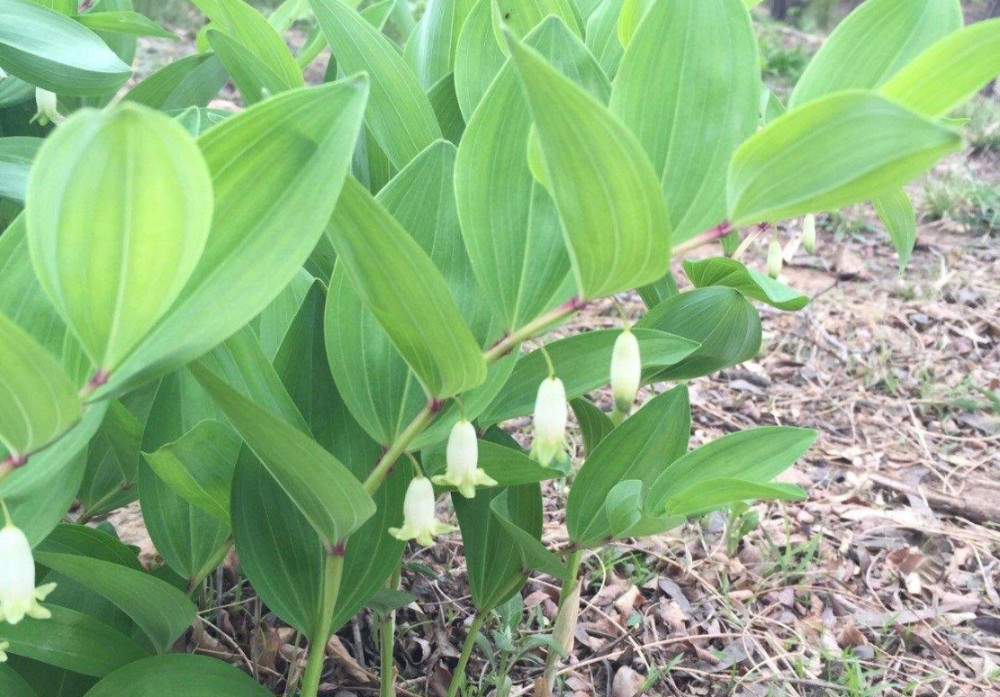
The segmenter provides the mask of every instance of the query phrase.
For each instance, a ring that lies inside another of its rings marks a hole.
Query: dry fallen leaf
[[[645,678],[641,675],[627,666],[623,666],[616,673],[613,681],[612,690],[612,697],[636,697],[640,694]]]

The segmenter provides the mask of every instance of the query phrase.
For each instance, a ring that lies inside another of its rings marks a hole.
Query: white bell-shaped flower
[[[38,603],[43,600],[55,589],[55,583],[48,584],[35,588],[35,567],[29,543],[23,532],[12,524],[8,517],[7,525],[0,531],[0,620],[5,620],[11,624],[17,624],[26,616],[37,619],[48,619],[52,614]]]
[[[640,385],[642,369],[639,343],[632,330],[626,329],[617,338],[614,346],[611,365],[611,383],[616,411],[626,415],[630,413]]]
[[[780,242],[775,238],[770,245],[767,258],[767,273],[772,278],[777,279],[781,272],[783,265],[783,254]]]
[[[3,81],[8,75],[1,67],[0,69],[0,83],[4,82]]]
[[[404,499],[404,525],[400,528],[389,528],[389,533],[397,539],[404,541],[414,539],[421,545],[428,546],[433,544],[435,536],[453,531],[454,527],[438,520],[436,516],[434,491],[430,480],[421,476],[412,480],[409,486]]]
[[[446,452],[447,474],[435,476],[432,481],[438,485],[455,487],[463,497],[470,499],[476,497],[476,486],[497,487],[497,482],[488,476],[485,471],[478,467],[478,439],[473,423],[461,418],[455,425],[450,434]]]
[[[568,461],[568,446],[566,440],[566,431],[568,419],[566,395],[563,383],[559,378],[551,377],[542,381],[539,387],[536,399],[534,417],[535,435],[531,450],[531,456],[544,466],[548,466],[554,461],[562,463]]]
[[[0,641],[0,663],[7,662],[8,658],[6,652],[10,646],[9,642],[5,641]]]
[[[807,253],[813,254],[816,246],[816,223],[815,216],[811,214],[807,214],[803,220],[802,233],[802,244]]]
[[[35,115],[32,120],[42,126],[46,126],[51,123],[58,124],[66,119],[58,110],[58,99],[56,94],[42,88],[36,87],[35,93],[37,110]]]

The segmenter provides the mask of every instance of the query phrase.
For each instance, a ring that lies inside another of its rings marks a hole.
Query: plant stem
[[[539,334],[552,325],[572,315],[584,307],[584,302],[578,298],[574,298],[539,316],[527,324],[507,335],[484,353],[487,363],[495,362],[518,346],[522,342]]]
[[[465,676],[466,668],[475,644],[476,639],[486,619],[486,613],[482,613],[477,611],[464,642],[459,661],[455,669],[448,693],[448,697],[456,697],[460,688],[465,682]]]
[[[564,613],[570,611],[564,606],[572,598],[579,603],[579,599],[575,592],[581,564],[582,550],[576,549],[568,555],[566,562],[569,572],[566,580],[562,585],[558,604],[557,623]],[[547,655],[544,679],[548,689],[548,693],[551,694],[561,657],[556,651],[550,650]],[[575,627],[567,628],[569,648],[572,648],[572,639]]]
[[[365,481],[364,486],[369,495],[373,495],[385,481],[397,461],[406,451],[410,443],[431,424],[441,409],[440,402],[430,402],[423,408],[405,429],[394,439],[389,448],[379,460],[375,468]]]
[[[394,610],[386,614],[381,623],[380,630],[380,697],[395,697],[395,671],[393,651],[394,647],[395,625],[396,614]],[[398,589],[402,569],[398,565],[387,585],[389,589],[394,590]]]
[[[331,626],[340,588],[344,564],[344,550],[342,544],[327,553],[324,568],[324,583],[320,622],[316,626],[314,634],[310,639],[308,657],[301,684],[300,697],[317,697],[326,654],[326,645],[330,637]]]

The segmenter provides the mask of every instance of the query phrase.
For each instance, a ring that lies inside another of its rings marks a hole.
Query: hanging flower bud
[[[626,415],[630,413],[640,385],[642,368],[639,344],[634,334],[630,329],[626,329],[617,338],[614,346],[611,367],[611,381],[616,411]]]
[[[35,567],[29,543],[23,532],[14,526],[8,517],[6,526],[0,532],[0,620],[5,620],[11,624],[17,624],[26,616],[37,619],[48,619],[52,614],[38,603],[43,600],[53,591],[57,584],[51,583],[35,588]]]
[[[568,461],[568,447],[566,442],[567,412],[567,404],[564,386],[559,378],[550,377],[542,381],[539,387],[536,399],[534,417],[535,435],[530,455],[544,466],[549,466],[553,461],[564,462]]]
[[[770,277],[776,279],[780,274],[783,266],[782,253],[782,248],[778,239],[773,239],[769,248],[767,260],[767,272]]]
[[[45,89],[36,87],[35,93],[37,111],[31,122],[36,122],[41,126],[46,126],[51,123],[58,124],[66,118],[58,112],[58,99],[56,94]]]
[[[389,528],[389,533],[397,539],[404,541],[414,539],[421,545],[428,546],[434,543],[434,536],[454,531],[454,527],[437,520],[435,508],[435,497],[431,481],[424,477],[420,476],[411,481],[404,499],[404,525],[400,528]]]
[[[5,641],[0,641],[0,663],[7,662],[8,658],[6,652],[10,646],[9,642]]]
[[[802,235],[802,244],[807,253],[813,254],[816,244],[816,223],[814,215],[808,213],[803,220]]]
[[[476,497],[476,486],[497,487],[497,482],[488,476],[485,471],[478,467],[478,441],[474,426],[468,420],[462,419],[456,423],[451,432],[447,446],[446,455],[447,469],[446,474],[434,477],[433,482],[438,485],[455,487],[463,497],[470,499]]]

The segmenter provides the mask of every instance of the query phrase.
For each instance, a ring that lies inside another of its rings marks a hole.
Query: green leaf
[[[617,330],[598,330],[565,338],[546,345],[546,350],[551,358],[558,376],[563,380],[568,399],[572,399],[609,382],[611,360],[614,344],[621,332]],[[534,405],[539,384],[550,374],[544,356],[539,350],[520,358],[509,381],[500,395],[480,417],[482,423],[494,423],[530,413]],[[659,373],[661,368],[682,362],[698,350],[697,343],[666,333],[637,328],[635,335],[639,342],[641,359],[648,375]]]
[[[573,483],[567,504],[566,523],[570,538],[579,545],[587,545],[605,538],[613,532],[604,507],[605,502],[615,485],[627,480],[636,480],[646,485],[651,484],[667,465],[683,455],[686,451],[691,428],[690,406],[686,387],[682,385],[655,397],[605,437],[589,456]]]
[[[220,660],[189,654],[170,654],[138,661],[116,671],[102,680],[87,693],[84,697],[147,697],[152,694],[161,697],[267,697],[271,693],[244,673]]]
[[[675,365],[658,372],[651,381],[684,380],[711,374],[723,368],[741,363],[756,356],[760,349],[762,334],[760,319],[752,304],[740,292],[730,289],[714,287],[696,290],[676,295],[661,302],[636,324],[637,336],[640,328],[654,329],[672,334],[698,343],[699,347],[686,358]]]
[[[215,421],[203,421],[180,439],[146,455],[147,462],[161,480],[177,494],[189,502],[225,522],[229,521],[229,500],[233,470],[242,442],[229,426]]]
[[[30,466],[20,467],[0,481],[0,495],[9,507],[12,517],[34,546],[44,539],[56,526],[69,509],[79,489],[85,471],[86,448],[104,419],[107,405],[102,403],[89,406],[80,422],[56,442],[31,458]]]
[[[850,91],[835,94],[812,101],[771,122],[738,149],[731,164],[728,189],[730,216],[734,225],[779,220],[812,212],[825,211],[864,201],[873,194],[905,183],[922,173],[944,155],[961,148],[961,139],[958,133],[872,92]]]
[[[609,417],[594,404],[586,398],[580,397],[570,401],[570,405],[577,419],[584,442],[585,454],[589,457],[597,446],[614,428],[614,424]]]
[[[131,75],[131,70],[96,34],[72,19],[52,10],[24,0],[0,0],[0,69],[18,77],[25,81],[61,95],[74,96],[98,95],[112,93],[124,84]]]
[[[12,644],[8,651],[13,655],[22,656],[89,676],[102,677],[123,666],[148,656],[147,652],[129,638],[101,622],[79,612],[58,606],[48,605],[53,617],[45,620],[27,619],[18,624],[4,626],[4,639]]]
[[[501,49],[492,24],[492,0],[479,0],[473,7],[462,28],[456,49],[455,66],[455,86],[456,94],[463,116],[468,124],[481,100],[506,60],[504,53]]]
[[[42,287],[81,343],[99,373],[109,373],[118,367],[177,299],[199,261],[209,233],[213,196],[208,169],[194,141],[178,123],[145,107],[127,103],[105,112],[86,110],[69,119],[47,141],[38,154],[29,185],[34,190],[26,209],[29,247]]]
[[[317,21],[328,41],[341,69],[347,74],[366,70],[372,77],[370,105],[366,115],[366,122],[395,167],[401,169],[431,143],[442,137],[433,109],[414,73],[389,40],[356,12],[339,0],[310,0]]]
[[[600,65],[610,80],[614,78],[620,66],[624,51],[617,34],[618,21],[624,5],[624,0],[602,0],[591,15],[587,18],[585,37],[587,47]]]
[[[191,625],[197,615],[197,608],[184,594],[168,584],[144,572],[123,567],[117,564],[80,555],[36,551],[35,557],[37,562],[80,583],[106,598],[123,611],[144,631],[158,651],[163,652]]]
[[[219,92],[226,81],[227,75],[225,68],[214,53],[198,53],[167,64],[142,81],[124,96],[125,100],[134,101],[156,109],[167,111],[186,108],[192,106],[205,107]]]
[[[39,148],[43,141],[39,138],[25,137],[0,138],[0,197],[7,198],[21,205],[25,202],[29,170]]]
[[[137,12],[129,11],[104,11],[81,14],[75,17],[79,23],[95,32],[104,31],[177,40],[177,35],[161,27],[145,16]]]
[[[420,379],[425,389],[433,398],[444,399],[482,384],[486,376],[486,365],[478,343],[466,324],[442,276],[421,246],[356,180],[349,179],[339,200],[328,231],[339,255],[338,264],[344,264],[358,294],[388,334],[394,345]]]
[[[495,498],[502,496],[507,524],[515,526],[536,541],[541,537],[543,516],[541,489],[537,483],[505,489],[494,488],[477,492],[476,498],[467,499],[456,493],[452,494],[452,500],[461,530],[467,563],[469,582],[473,603],[479,612],[488,612],[506,601],[523,586],[527,574],[525,565],[515,540],[508,531],[508,526],[492,513],[492,503]]]
[[[237,392],[201,365],[195,365],[191,370],[205,389],[209,392],[248,445],[330,548],[345,539],[375,512],[375,505],[358,480],[335,458],[299,430]]]
[[[460,143],[466,126],[455,91],[454,75],[450,73],[430,88],[428,95],[445,139],[455,144]]]
[[[405,59],[413,69],[422,88],[428,91],[443,78],[452,72],[455,59],[455,52],[462,26],[475,4],[474,0],[430,0],[416,29],[407,40],[404,52]]]
[[[646,485],[642,481],[628,479],[620,482],[613,487],[606,497],[603,508],[603,513],[607,518],[611,536],[615,539],[634,537],[645,537],[660,534],[683,523],[685,518],[667,515],[658,516],[647,513],[645,505],[645,493]]]
[[[549,17],[559,18],[577,37],[582,38],[575,9],[571,0],[495,0],[492,4],[492,24],[496,39],[503,48],[504,32],[509,32],[515,39],[521,39]]]
[[[78,496],[85,519],[110,512],[135,500],[139,458],[139,448],[144,425],[118,401],[111,401],[104,422],[90,445],[87,456],[87,467]]]
[[[258,11],[242,0],[191,0],[212,22],[211,27],[229,36],[236,45],[241,46],[245,54],[253,57],[255,66],[261,66],[266,72],[265,86],[274,94],[287,90],[304,86],[303,72],[283,39]],[[245,94],[241,85],[242,95],[255,103],[260,94]]]
[[[639,25],[651,8],[655,4],[653,0],[624,0],[620,14],[617,22],[617,34],[620,44],[624,47],[628,47]]]
[[[124,544],[115,536],[105,531],[79,524],[61,524],[35,549],[39,552],[76,555],[108,562],[137,571],[142,571],[142,566],[135,551]]]
[[[934,117],[942,116],[969,98],[1000,73],[1000,18],[978,22],[944,37],[925,50],[899,71],[880,88],[882,94],[920,113]]]
[[[670,232],[666,209],[656,174],[636,138],[597,101],[547,63],[538,53],[509,36],[510,51],[528,97],[552,195],[558,209],[580,295],[585,299],[608,295],[654,281],[666,272],[670,254]]]
[[[0,665],[0,693],[7,697],[38,697],[30,685],[11,668],[4,665]]]
[[[817,437],[816,430],[790,427],[759,427],[730,434],[710,442],[672,462],[652,484],[647,498],[648,510],[663,511],[668,501],[679,492],[703,485],[712,480],[735,478],[754,483],[765,484],[789,467],[810,447]]]
[[[528,141],[532,128],[531,113],[514,65],[509,62],[499,73],[469,123],[458,150],[455,185],[465,243],[479,284],[506,329],[514,330],[573,294],[567,279],[571,266],[559,225],[558,212],[548,192],[533,178],[528,161]],[[603,73],[580,40],[557,18],[546,19],[525,41],[543,54],[557,69],[606,101],[611,89]]]
[[[760,301],[782,310],[795,311],[800,310],[808,304],[809,298],[796,292],[778,281],[745,266],[738,261],[724,257],[714,257],[698,260],[685,260],[683,264],[685,272],[696,288],[715,286],[734,288],[746,296]]]
[[[520,554],[523,567],[537,570],[550,575],[565,582],[570,582],[570,576],[568,568],[551,552],[543,545],[538,536],[526,530],[513,520],[508,504],[508,491],[503,491],[491,501],[491,512],[507,533],[510,540]]]
[[[4,315],[0,314],[0,441],[14,458],[24,457],[55,440],[81,418],[83,409],[75,387],[56,360],[26,332]]]
[[[797,486],[790,484],[763,484],[739,479],[722,478],[705,481],[671,496],[666,502],[666,514],[673,516],[690,516],[704,513],[736,503],[754,499],[765,500],[786,500],[799,501],[807,499],[807,493]]]
[[[726,216],[726,182],[729,163],[736,148],[758,129],[758,105],[761,86],[757,41],[750,18],[742,0],[674,0],[654,3],[629,43],[616,77],[610,108],[635,134],[649,156],[661,182],[675,245],[722,222]]]
[[[963,21],[960,0],[869,0],[860,5],[835,30],[810,62],[790,97],[790,107],[796,107],[831,93],[849,89],[875,89],[884,83],[935,41],[961,28]]]
[[[367,91],[363,79],[353,78],[342,82],[283,93],[227,119],[201,136],[199,143],[212,173],[216,199],[212,229],[203,254],[189,282],[166,316],[97,396],[120,391],[190,362],[227,338],[263,311],[297,274],[317,242],[331,214],[359,131]]]
[[[908,194],[902,188],[896,188],[875,197],[873,201],[877,214],[884,224],[897,251],[899,258],[899,269],[901,273],[905,268],[914,248],[916,240],[916,214]]]

